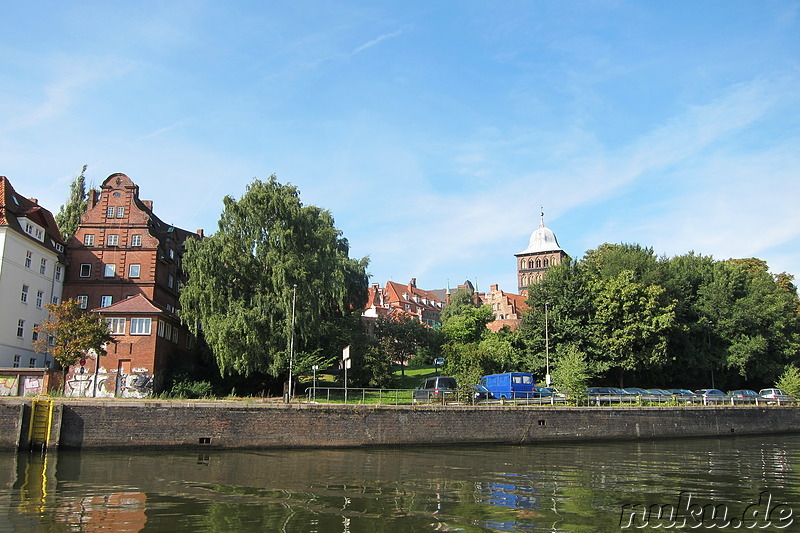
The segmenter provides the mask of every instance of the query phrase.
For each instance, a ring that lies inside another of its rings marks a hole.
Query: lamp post
[[[319,368],[317,364],[312,366],[313,376],[312,386],[313,394],[313,401],[316,401],[316,372]]]
[[[546,374],[545,381],[548,388],[551,384],[551,379],[549,361],[549,327],[548,312],[549,302],[545,302],[545,323],[546,345]]]
[[[291,403],[292,393],[292,381],[293,359],[294,334],[295,316],[296,292],[297,286],[295,283],[293,286],[292,313],[290,331],[290,352],[289,375],[287,403]]]
[[[711,352],[710,335],[711,329],[713,322],[707,320],[707,347],[710,360],[712,356]],[[711,382],[712,388],[715,388],[714,369],[714,361],[712,360],[710,361],[711,373]]]

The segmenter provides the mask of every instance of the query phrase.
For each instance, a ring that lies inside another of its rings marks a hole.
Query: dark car
[[[494,398],[491,392],[485,386],[478,384],[473,384],[472,387],[472,398],[474,402],[482,401],[492,399]]]
[[[733,399],[735,403],[756,403],[761,398],[757,392],[753,390],[745,389],[740,389],[736,390],[730,391],[728,395]]]
[[[439,376],[425,379],[413,392],[413,402],[427,402],[431,401],[444,402],[450,399],[455,399],[457,388],[456,378],[452,377],[445,377]]]
[[[589,387],[584,393],[590,403],[595,403],[599,404],[604,403],[635,402],[636,396],[628,393],[621,389],[613,387]]]

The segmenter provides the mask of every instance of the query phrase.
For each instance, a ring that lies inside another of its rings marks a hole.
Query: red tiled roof
[[[145,295],[140,294],[120,301],[106,307],[95,308],[90,311],[106,314],[159,314],[168,312],[167,309],[143,296]]]
[[[34,200],[27,199],[16,192],[7,177],[0,175],[0,226],[6,226],[32,239],[37,240],[25,232],[19,219],[25,217],[45,229],[45,238],[42,244],[61,255],[63,252],[56,250],[54,244],[65,245],[53,215],[50,211],[42,207]]]

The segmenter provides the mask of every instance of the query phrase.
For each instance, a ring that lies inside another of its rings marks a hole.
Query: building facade
[[[367,307],[362,316],[369,318],[377,318],[381,316],[388,316],[396,311],[402,311],[415,317],[422,323],[432,327],[438,327],[442,324],[440,316],[444,303],[435,292],[421,289],[416,286],[416,279],[414,278],[406,285],[388,281],[383,289],[376,283],[371,285],[368,290],[368,300]]]
[[[66,392],[70,395],[141,397],[160,391],[167,367],[190,363],[195,359],[196,344],[187,328],[181,324],[177,314],[181,286],[186,280],[181,261],[187,238],[202,238],[202,231],[190,232],[165,223],[154,214],[152,201],[139,200],[139,187],[126,175],[118,173],[108,177],[98,190],[89,191],[88,206],[74,237],[67,242],[68,267],[63,297],[77,300],[81,307],[105,317],[117,343],[108,347],[108,355],[72,368],[68,374]]]
[[[559,245],[555,235],[544,223],[544,213],[541,213],[540,225],[531,235],[528,247],[520,253],[515,254],[517,271],[518,289],[520,295],[527,296],[529,286],[540,281],[549,267],[560,264],[567,255]]]
[[[32,345],[38,337],[35,327],[44,323],[49,314],[45,304],[60,303],[66,271],[65,246],[52,213],[38,205],[37,199],[28,199],[17,193],[6,176],[0,176],[0,301],[2,305],[0,316],[0,367],[23,368],[52,368],[53,358],[45,353],[36,353]]]

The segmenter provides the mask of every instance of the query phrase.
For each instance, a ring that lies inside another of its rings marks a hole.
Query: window
[[[140,264],[132,264],[130,265],[129,266],[129,277],[132,278],[139,278],[140,276]]]
[[[14,358],[13,367],[15,368],[19,368],[20,366],[21,356],[19,355],[15,355]]]
[[[52,300],[52,304],[54,305],[58,305],[59,301],[59,297],[57,296],[53,296]]]
[[[23,303],[27,303],[28,297],[29,286],[27,285],[23,285],[22,287],[21,298],[21,302]]]
[[[104,267],[104,277],[108,278],[116,276],[115,275],[115,269],[116,265],[114,264],[105,264]]]
[[[169,274],[168,277],[168,286],[169,288],[173,288],[174,284],[174,276],[171,274]]]
[[[30,268],[31,268],[32,260],[32,252],[30,251],[26,251],[25,267]]]
[[[40,269],[40,273],[41,275],[45,275],[46,273],[47,264],[47,260],[44,258],[41,259]]]
[[[162,338],[165,337],[165,329],[166,325],[164,321],[160,320],[158,323],[157,335]]]
[[[29,361],[29,368],[35,368],[36,366],[36,358],[30,358]]]
[[[130,333],[132,335],[149,335],[151,330],[151,318],[131,318]]]
[[[100,306],[102,307],[106,307],[110,306],[113,302],[113,300],[112,296],[108,295],[103,295],[105,296],[101,296]]]
[[[37,291],[36,303],[36,307],[38,308],[42,308],[43,302],[43,295],[44,295],[43,291],[39,290],[40,291]]]
[[[119,239],[118,235],[114,234],[107,236],[106,241],[107,246],[118,246]]]
[[[87,246],[93,246],[94,244],[94,234],[86,234],[84,237],[84,245]]]
[[[88,308],[88,296],[86,295],[77,295],[76,299],[79,305],[79,308],[84,309]]]
[[[34,324],[32,335],[32,341],[35,342],[37,341],[39,337],[39,333],[37,330],[38,327],[39,329],[39,324]]]
[[[172,331],[172,342],[173,342],[177,344],[179,339],[179,331],[177,327],[173,326]]]
[[[173,249],[169,249],[168,254],[170,259],[174,259],[175,253]]]
[[[106,321],[108,325],[109,330],[112,334],[119,335],[125,333],[126,319],[124,318],[107,318]]]
[[[138,235],[132,235],[131,238],[131,246],[135,246],[136,247],[141,246],[142,242],[142,236],[137,234]]]
[[[83,278],[87,278],[90,277],[91,273],[91,264],[82,264],[81,263],[80,268],[79,276]]]
[[[24,325],[25,321],[23,319],[19,319],[18,322],[17,333],[17,337],[19,338],[23,338],[24,336]]]
[[[120,206],[116,208],[116,218],[123,218],[124,216],[124,212],[125,208],[122,206]]]
[[[59,243],[55,243],[55,247],[57,251],[63,253],[64,251],[64,247],[63,245]],[[46,362],[46,366],[48,363],[49,362]]]
[[[108,208],[107,206],[106,218],[114,218],[115,212],[115,207],[109,206]]]
[[[57,265],[55,271],[55,281],[61,281],[62,273],[62,267],[59,265]]]

